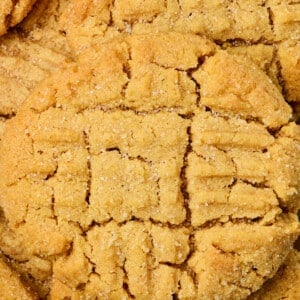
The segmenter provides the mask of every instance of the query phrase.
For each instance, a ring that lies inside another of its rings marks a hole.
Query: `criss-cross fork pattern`
[[[273,275],[286,256],[297,235],[297,221],[294,213],[295,195],[298,187],[296,125],[289,121],[291,111],[279,92],[255,66],[219,50],[210,42],[197,36],[168,33],[154,36],[140,35],[119,40],[88,51],[81,56],[79,64],[72,64],[47,80],[31,96],[7,128],[1,154],[1,205],[8,223],[0,247],[11,257],[23,264],[23,269],[41,283],[37,288],[53,297],[104,297],[113,298],[150,297],[162,299],[171,297],[188,298],[224,296],[224,290],[228,291],[228,298],[243,298],[259,288],[265,280]],[[17,249],[10,244],[12,238],[20,243]]]

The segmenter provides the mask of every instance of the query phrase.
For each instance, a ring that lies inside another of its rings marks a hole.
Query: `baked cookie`
[[[0,118],[0,141],[1,141],[3,133],[5,129],[5,123],[6,119],[4,118]]]
[[[300,5],[298,1],[288,0],[269,0],[265,1],[255,0],[218,0],[214,1],[204,0],[172,0],[168,1],[158,0],[154,1],[148,0],[109,0],[103,1],[81,0],[71,0],[69,7],[62,17],[62,22],[68,33],[70,42],[74,49],[79,51],[83,49],[85,45],[103,38],[105,36],[120,32],[127,33],[151,33],[157,31],[166,31],[173,30],[185,33],[189,32],[202,35],[221,43],[242,41],[246,43],[262,43],[279,42],[287,40],[299,41],[300,37],[299,21]]]
[[[88,44],[94,43],[100,40],[104,37],[120,33],[151,33],[157,31],[166,31],[173,30],[185,33],[189,32],[202,35],[214,40],[221,41],[236,39],[241,39],[256,42],[262,39],[268,40],[272,39],[273,35],[267,7],[260,0],[220,1],[212,1],[208,0],[200,1],[181,0],[179,1],[173,0],[169,1],[159,0],[154,1],[150,0],[118,0],[114,1],[110,0],[103,1],[81,0],[72,0],[69,8],[63,16],[62,21],[67,32],[70,43],[76,51],[81,51]]]
[[[297,42],[287,41],[278,45],[278,55],[280,63],[281,69],[281,74],[285,84],[284,85],[286,95],[289,100],[300,102],[300,38]]]
[[[48,76],[51,72],[70,60],[67,56],[54,50],[48,48],[41,45],[37,42],[23,37],[16,33],[12,33],[0,38],[0,90],[1,94],[0,105],[0,115],[10,117],[16,113],[20,105],[26,98],[34,87],[41,81]]]
[[[3,298],[6,300],[15,299],[23,299],[22,297],[18,297],[18,291],[15,287],[21,286],[25,287],[28,292],[28,298],[29,295],[35,299],[37,295],[44,300],[49,290],[49,285],[46,280],[49,275],[48,269],[51,264],[37,257],[30,260],[23,259],[22,249],[19,248],[20,242],[13,231],[9,228],[1,210],[0,229],[0,248],[3,253],[10,253],[11,256],[7,256],[5,260],[10,266],[0,262],[3,270],[3,278],[8,276],[7,280],[1,280],[0,287],[1,287],[1,283],[5,284],[6,292],[11,291],[11,293],[14,297]],[[2,288],[0,290],[1,299],[3,299]],[[44,280],[42,285],[37,278]],[[33,272],[37,269],[39,271],[38,275]],[[11,276],[5,275],[9,273],[12,274]],[[12,280],[8,280],[10,276]],[[18,281],[15,278],[18,277]],[[19,281],[19,284],[16,283]]]
[[[1,299],[5,300],[16,299],[33,300],[37,298],[35,296],[30,293],[29,289],[24,286],[21,281],[17,273],[13,271],[9,267],[4,261],[0,255],[0,291]]]
[[[263,288],[249,297],[249,300],[277,300],[288,299],[292,300],[300,298],[300,289],[299,285],[300,277],[300,251],[293,250],[289,255],[284,263],[280,268],[277,273],[272,279],[267,281],[263,286]]]
[[[271,23],[273,27],[274,37],[275,41],[283,41],[287,40],[300,41],[300,5],[299,1],[295,0],[267,0],[267,5],[270,9],[270,17]]]
[[[2,238],[2,251],[19,263],[26,261],[22,272],[29,274],[46,294],[53,299],[74,298],[130,299],[134,298],[167,299],[171,297],[182,299],[243,299],[260,288],[265,280],[272,277],[288,255],[299,232],[296,214],[299,160],[299,129],[290,119],[292,110],[265,74],[254,64],[217,48],[212,42],[195,35],[170,32],[119,38],[80,54],[77,64],[71,64],[54,74],[39,86],[22,106],[16,117],[7,123],[0,154],[0,204],[4,212],[8,234]]]
[[[14,26],[21,22],[30,10],[35,2],[37,1],[35,0],[16,0],[18,1],[10,0],[2,0],[0,4],[0,35],[2,35],[6,33],[9,28]]]
[[[22,102],[25,100],[33,88],[53,71],[72,59],[69,49],[64,36],[59,30],[58,20],[63,8],[63,1],[56,0],[46,1],[37,1],[30,14],[19,26],[18,31],[12,31],[8,33],[0,38],[0,115],[6,118],[10,118],[14,116]]]
[[[40,45],[46,48],[54,51],[64,55],[68,57],[70,56],[70,50],[68,44],[66,41],[65,33],[61,30],[59,22],[62,12],[66,10],[67,5],[69,4],[69,0],[38,0],[36,4],[28,17],[22,22],[21,26],[23,33],[27,36],[29,40],[37,42]]]
[[[240,45],[244,46],[255,45],[274,45],[274,52],[271,62],[276,64],[271,78],[279,81],[283,89],[285,98],[289,101],[300,101],[300,62],[299,58],[300,24],[300,1],[287,0],[283,1],[277,0],[262,1],[258,0],[218,0],[214,1],[208,0],[201,1],[197,0],[171,0],[167,1],[161,0],[114,0],[99,1],[85,0],[71,0],[69,7],[62,16],[61,23],[67,34],[68,41],[75,53],[79,53],[91,44],[100,43],[107,38],[120,34],[141,33],[151,33],[160,31],[176,31],[184,33],[195,33],[206,37],[226,47]],[[257,59],[264,60],[264,56]]]
[[[279,90],[282,91],[282,88],[280,84],[279,75],[280,69],[279,71],[276,55],[277,57],[276,45],[255,44],[251,45],[240,44],[238,43],[234,45],[230,43],[223,43],[222,48],[227,50],[228,53],[236,55],[245,56],[253,62],[262,70],[266,73]]]

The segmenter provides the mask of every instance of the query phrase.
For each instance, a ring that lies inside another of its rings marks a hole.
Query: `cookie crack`
[[[10,113],[0,113],[0,118],[2,118],[6,121],[7,120],[9,120],[16,116],[16,112],[12,112]]]
[[[282,90],[282,93],[285,99],[287,99],[287,95],[286,84],[285,80],[282,74],[282,66],[278,57],[278,48],[276,48],[275,51],[276,62],[277,72],[276,77],[279,84]]]
[[[118,111],[128,111],[132,112],[136,115],[145,115],[158,114],[162,112],[165,112],[170,113],[178,111],[184,107],[180,106],[171,106],[169,107],[165,106],[161,106],[151,109],[146,110],[133,107],[129,107],[124,105],[120,105],[112,107],[110,107],[103,105],[96,104],[96,105],[86,108],[81,109],[76,112],[79,116],[87,112],[100,111],[108,113],[110,113]],[[189,112],[186,114],[182,114],[178,113],[178,116],[183,117],[181,118],[189,119],[192,114],[193,113]],[[55,104],[51,107],[62,109],[62,107],[57,107]],[[50,107],[49,108],[48,108],[42,111],[43,112],[47,111]],[[35,110],[36,113],[41,113],[37,110]]]
[[[132,71],[130,66],[130,62],[132,59],[131,48],[129,44],[127,44],[128,48],[128,60],[124,63],[123,64],[123,73],[126,74],[127,78],[127,80],[122,87],[121,94],[122,98],[125,99],[126,97],[126,92],[132,76]]]
[[[184,155],[183,160],[183,164],[180,175],[181,181],[181,192],[183,196],[184,201],[184,205],[186,213],[186,219],[183,224],[184,227],[189,229],[189,241],[188,239],[189,252],[185,260],[181,265],[183,269],[187,271],[187,272],[191,277],[195,286],[199,285],[198,284],[197,274],[193,270],[193,269],[188,266],[188,262],[193,255],[195,251],[195,239],[193,231],[194,228],[191,224],[191,215],[192,213],[190,207],[189,208],[190,196],[187,187],[187,179],[186,170],[188,166],[188,156],[192,151],[192,138],[191,125],[187,129],[188,141]]]
[[[123,284],[122,286],[127,295],[128,295],[129,299],[133,299],[135,298],[133,294],[131,292],[129,287],[128,280],[129,280],[128,273],[125,266],[127,260],[125,256],[122,266],[121,267],[121,268],[123,272],[124,277],[123,278]]]
[[[247,46],[262,45],[260,44],[267,45],[274,45],[274,42],[271,40],[267,39],[264,37],[260,37],[259,39],[255,40],[248,40],[241,38],[237,38],[221,40],[215,39],[214,42],[223,49],[226,49],[228,45],[236,47],[241,46]]]
[[[53,187],[51,185],[51,209],[53,216],[53,217],[55,221],[56,225],[58,225],[58,218],[55,212],[55,191]]]
[[[91,160],[91,156],[92,156],[90,148],[89,136],[88,132],[84,130],[83,132],[84,140],[85,147],[88,152],[87,162],[86,167],[87,165],[88,175],[86,189],[85,201],[89,207],[90,202],[91,190],[92,175]]]
[[[204,62],[206,58],[206,56],[201,56],[197,58],[199,59],[198,60],[197,65],[195,68],[191,68],[186,71],[186,73],[189,79],[193,82],[194,82],[195,86],[195,90],[197,97],[196,102],[196,106],[198,107],[200,106],[201,96],[201,89],[200,85],[197,80],[193,77],[193,73],[199,70],[201,66]],[[214,55],[212,53],[211,55],[207,55],[207,57]]]
[[[12,24],[11,23],[12,16],[15,9],[16,3],[17,5],[18,0],[11,0],[11,9],[9,13],[5,16],[5,24],[8,30],[10,28]]]
[[[182,11],[182,6],[180,2],[180,0],[176,0],[176,2],[180,11]]]
[[[91,274],[95,274],[99,276],[100,278],[100,274],[96,272],[96,263],[94,262],[93,261],[84,251],[83,254],[84,256],[92,267],[91,271],[89,275],[89,278]]]
[[[191,277],[195,287],[197,287],[199,283],[197,274],[188,264],[188,263],[196,251],[195,238],[195,232],[194,227],[192,227],[192,231],[190,231],[189,235],[189,239],[188,243],[189,247],[189,253],[188,253],[186,258],[185,259],[181,264],[181,269],[187,272],[187,274]]]
[[[228,220],[224,221],[222,221],[222,219],[225,215],[214,219],[209,220],[202,224],[198,226],[193,226],[193,228],[195,232],[200,231],[204,229],[209,229],[213,227],[218,226],[222,227],[227,224],[229,223],[232,224],[251,224],[258,223],[264,218],[260,217],[250,218],[248,217],[234,218],[230,215],[226,215],[226,217],[228,217]]]
[[[268,6],[267,9],[269,24],[271,28],[272,33],[274,34],[274,14],[270,6]]]
[[[188,164],[188,157],[189,155],[192,151],[192,138],[191,127],[190,125],[187,129],[188,141],[183,158],[183,161],[181,170],[180,174],[181,182],[181,193],[183,197],[185,210],[186,212],[186,218],[183,224],[185,227],[189,228],[191,225],[191,211],[189,205],[190,200],[190,196],[188,192],[187,185],[188,179],[187,181],[186,171]]]

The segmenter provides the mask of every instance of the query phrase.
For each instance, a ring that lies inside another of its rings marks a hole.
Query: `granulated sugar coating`
[[[6,118],[10,118],[15,115],[23,101],[28,97],[34,87],[54,70],[59,68],[64,63],[71,60],[71,55],[64,37],[59,31],[58,20],[66,0],[39,0],[24,21],[19,25],[17,30],[12,30],[0,38],[0,115]]]
[[[19,271],[34,291],[41,297],[49,296],[53,299],[169,299],[243,299],[259,289],[267,279],[271,278],[285,260],[299,232],[296,211],[298,206],[296,197],[299,186],[299,127],[290,121],[291,109],[268,77],[254,64],[217,48],[212,42],[194,35],[173,32],[119,37],[81,53],[76,64],[71,64],[42,83],[22,106],[16,117],[7,123],[0,151],[0,202],[6,221],[1,223],[1,249],[18,263]]]
[[[0,260],[0,287],[1,295],[2,299],[21,299],[28,300],[32,299],[32,296],[31,296],[29,291],[22,283],[17,273],[12,271],[2,258]]]
[[[260,300],[283,299],[298,299],[300,296],[300,291],[299,286],[294,283],[299,282],[300,278],[300,251],[292,250],[288,256],[286,260],[275,275],[272,280],[266,281],[262,289],[255,293],[250,296],[249,300]]]
[[[295,1],[285,1],[275,0],[263,1],[243,0],[229,1],[225,0],[189,1],[182,0],[154,1],[125,1],[121,0],[113,1],[99,0],[95,1],[85,0],[37,0],[24,20],[1,37],[0,42],[0,113],[6,120],[13,117],[22,103],[28,96],[36,85],[53,71],[68,61],[73,60],[73,54],[80,52],[91,44],[99,44],[106,39],[119,34],[146,33],[150,34],[160,31],[172,31],[196,33],[205,36],[215,41],[228,52],[249,57],[266,73],[282,92],[286,100],[295,102],[293,106],[295,119],[299,118],[300,84],[299,14],[300,10],[300,4]],[[19,10],[26,2],[19,1],[17,5]]]
[[[61,21],[62,27],[66,32],[68,42],[75,53],[79,53],[91,44],[98,44],[113,36],[136,33],[140,34],[172,31],[197,34],[208,38],[224,48],[232,48],[236,52],[249,55],[256,62],[265,64],[263,68],[273,81],[281,86],[286,100],[300,102],[300,51],[299,47],[300,35],[300,2],[295,0],[167,0],[86,0],[71,0],[69,5],[62,15]]]

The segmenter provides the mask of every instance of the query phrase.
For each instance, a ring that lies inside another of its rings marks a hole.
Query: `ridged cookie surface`
[[[32,294],[31,294],[29,289],[23,285],[17,273],[11,270],[11,268],[7,265],[2,257],[0,257],[0,291],[1,299],[6,300],[12,299],[33,300],[37,298]]]
[[[60,34],[58,26],[58,19],[60,14],[59,3],[63,8],[63,1],[59,0],[54,0],[48,1],[45,0],[37,2],[31,13],[21,25],[17,32],[11,32],[0,38],[0,92],[1,96],[0,103],[0,116],[12,117],[17,111],[22,102],[26,99],[32,89],[42,80],[52,72],[70,59],[70,55],[67,44],[64,40],[64,37]]]
[[[65,63],[71,61],[72,57],[65,36],[60,32],[58,20],[67,1],[63,0],[39,0],[24,21],[19,25],[17,30],[12,30],[0,38],[0,113],[1,117],[0,124],[0,141],[6,121],[14,116],[23,102],[35,87],[52,72],[60,67]]]
[[[300,280],[300,251],[293,250],[288,256],[285,262],[280,268],[277,273],[272,279],[267,281],[263,286],[263,288],[249,297],[249,300],[276,300],[287,299],[291,300],[300,298],[300,288],[298,283]]]
[[[1,0],[0,7],[0,35],[2,35],[6,33],[9,28],[14,26],[21,22],[30,10],[35,2],[37,1],[35,0],[16,0],[18,1],[10,0]]]
[[[265,280],[272,277],[288,255],[298,234],[297,207],[296,195],[300,185],[297,171],[299,160],[299,128],[290,121],[291,109],[271,81],[255,64],[217,49],[212,42],[194,35],[170,32],[122,37],[81,53],[76,64],[71,64],[54,74],[40,85],[22,106],[16,117],[7,123],[0,154],[0,178],[1,194],[0,203],[6,217],[5,232],[1,247],[5,253],[20,263],[23,273],[34,279],[37,291],[44,297],[49,294],[54,300],[66,297],[125,299],[136,298],[168,299],[172,296],[181,299],[243,299],[261,287]]]
[[[75,53],[79,53],[91,44],[98,44],[113,36],[134,33],[148,33],[174,31],[185,33],[194,33],[209,38],[225,48],[242,46],[246,47],[260,45],[273,50],[273,55],[268,58],[268,70],[271,65],[272,73],[271,78],[274,79],[274,75],[283,88],[285,98],[289,101],[300,101],[300,52],[299,48],[300,36],[300,1],[287,0],[289,1],[273,0],[262,1],[258,0],[201,0],[154,0],[104,0],[71,0],[69,8],[63,13],[61,22],[66,31],[68,40]],[[255,60],[266,60],[265,53],[260,50],[256,52]]]

